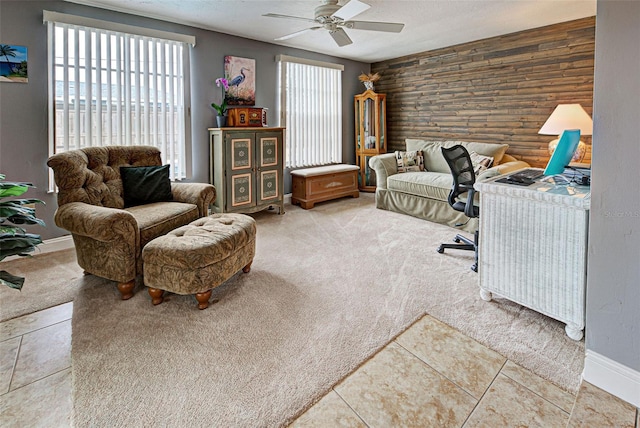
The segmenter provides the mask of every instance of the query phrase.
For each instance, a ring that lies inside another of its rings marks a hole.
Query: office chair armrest
[[[388,177],[397,173],[397,162],[394,153],[385,153],[387,154],[375,155],[369,159],[369,167],[375,171],[376,177],[376,187],[382,189],[387,189],[387,179]]]
[[[468,189],[467,190],[467,200],[465,204],[465,208],[464,213],[467,217],[472,218],[476,217],[474,214],[474,199],[476,191],[473,187],[463,186]]]

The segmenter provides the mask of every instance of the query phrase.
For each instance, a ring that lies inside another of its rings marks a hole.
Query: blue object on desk
[[[565,168],[570,162],[578,146],[580,139],[580,130],[565,130],[561,136],[557,146],[550,159],[544,171],[544,175],[555,175],[564,173]]]

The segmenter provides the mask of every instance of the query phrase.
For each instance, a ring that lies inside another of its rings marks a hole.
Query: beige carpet
[[[4,261],[0,263],[0,270],[5,270],[12,274],[25,277],[25,282],[21,291],[5,287],[0,287],[0,322],[71,301],[75,296],[79,283],[75,280],[83,276],[83,271],[77,264],[74,249],[38,254],[36,250],[35,256],[16,258],[10,261]]]
[[[451,252],[440,256],[435,250],[440,241],[450,241],[456,230],[403,215],[375,209],[372,195],[364,194],[358,199],[346,199],[319,205],[308,211],[292,206],[284,216],[266,212],[255,215],[258,224],[257,251],[251,273],[237,275],[213,292],[220,301],[199,312],[192,296],[174,296],[155,308],[146,292],[140,289],[130,301],[121,301],[114,284],[91,276],[85,278],[74,303],[72,350],[74,412],[75,426],[218,426],[235,427],[280,426],[291,421],[332,386],[425,313],[433,315],[542,376],[570,390],[577,391],[584,353],[583,343],[566,338],[562,324],[502,299],[484,303],[479,297],[476,274],[470,270],[472,252]]]

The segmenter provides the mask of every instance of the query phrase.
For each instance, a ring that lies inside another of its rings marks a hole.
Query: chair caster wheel
[[[444,248],[440,247],[438,247],[437,252],[441,254],[444,253]]]
[[[474,264],[474,265],[471,266],[471,270],[477,273],[478,271],[478,266]]]
[[[452,240],[456,243],[460,243],[462,241],[457,237]]]

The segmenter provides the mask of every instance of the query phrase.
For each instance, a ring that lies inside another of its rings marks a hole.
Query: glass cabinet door
[[[377,142],[377,121],[375,116],[376,110],[376,105],[373,99],[364,99],[363,108],[363,124],[364,146],[364,150],[377,150],[378,145]]]
[[[378,101],[378,110],[379,114],[378,115],[379,143],[380,153],[385,153],[386,151],[385,141],[386,127],[386,104],[383,96]]]

